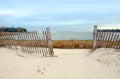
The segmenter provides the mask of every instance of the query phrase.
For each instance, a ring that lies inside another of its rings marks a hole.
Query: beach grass
[[[92,40],[53,40],[52,43],[53,48],[58,48],[69,49],[80,48],[91,49],[92,47]],[[18,45],[19,44],[21,46],[26,46],[35,47],[39,47],[43,46],[44,47],[48,47],[47,43],[45,43],[40,45],[41,42],[38,40],[16,40],[18,41],[12,40],[3,40],[6,42],[11,45],[11,44],[16,45],[15,43],[16,41]]]
[[[72,49],[77,48],[82,48],[91,49],[92,47],[92,40],[53,40],[53,48],[64,48],[69,49],[74,48]]]
[[[92,49],[93,45],[93,40],[52,40],[52,44],[53,48],[57,48],[68,49]],[[48,41],[46,42],[47,41],[33,40],[16,40],[18,41],[14,40],[5,40],[1,41],[5,43],[2,45],[2,43],[0,43],[0,46],[5,46],[4,45],[4,44],[9,45],[18,45],[22,46],[35,47],[48,47],[49,45],[48,46]],[[120,42],[118,41],[101,41],[103,42],[99,41],[98,40],[97,47],[99,48],[105,46],[108,48],[114,44],[118,44]]]

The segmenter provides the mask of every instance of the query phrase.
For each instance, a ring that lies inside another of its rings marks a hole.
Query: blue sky
[[[71,28],[75,30],[76,30],[80,29],[89,31],[92,27],[94,24],[105,26],[116,26],[120,25],[120,0],[0,0],[0,25],[3,26],[21,26],[29,28],[27,27],[30,26],[45,26],[53,28],[66,30],[67,28]]]

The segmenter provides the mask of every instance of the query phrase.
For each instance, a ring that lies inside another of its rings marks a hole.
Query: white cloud
[[[98,26],[98,29],[120,29],[120,24],[106,24]]]
[[[16,18],[20,18],[28,15],[29,12],[24,11],[26,10],[14,9],[0,9],[0,15],[3,16],[8,16]]]
[[[114,23],[112,24],[119,23],[120,21],[118,20],[120,20],[119,16],[120,10],[120,4],[119,6],[120,0],[112,0],[108,1],[102,0],[95,1],[97,0],[58,0],[60,1],[52,0],[16,0],[9,0],[9,2],[7,1],[3,0],[4,3],[1,2],[2,5],[0,5],[0,20],[2,20],[1,23],[6,23],[6,21],[10,22],[11,24],[15,23],[22,24],[42,24],[44,25],[45,24],[51,25],[55,24],[59,25],[82,24],[88,23],[93,24],[97,23],[99,24]],[[77,19],[72,19],[74,18],[79,18]],[[7,6],[6,4],[8,2]],[[79,19],[82,18],[84,19]],[[69,19],[66,19],[67,18]]]
[[[42,20],[38,21],[40,20],[30,22],[29,24],[33,24],[42,25],[46,25],[44,24],[49,25],[75,25],[79,24],[77,25],[81,24],[85,24],[88,23],[86,24],[90,23],[88,24],[96,23],[96,21],[93,21],[81,19],[75,19],[71,20],[51,20],[45,21],[47,20],[43,21]],[[47,19],[49,19],[48,17]],[[27,21],[26,23],[28,23]],[[45,19],[46,19],[46,18],[45,17]]]

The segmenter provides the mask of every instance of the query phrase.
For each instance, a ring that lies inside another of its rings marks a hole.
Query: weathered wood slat
[[[31,54],[33,53],[38,54],[42,54],[42,56],[53,56],[54,54],[52,44],[50,29],[48,28],[44,31],[43,32],[42,36],[39,36],[37,32],[37,31],[20,33],[12,33],[8,32],[6,33],[4,32],[0,33],[2,36],[0,36],[0,46],[5,46],[9,48],[12,48],[18,50],[16,49],[21,49],[22,52],[27,52]]]
[[[101,47],[102,39],[103,32],[101,32],[100,40],[99,47]]]
[[[110,48],[120,48],[120,38],[120,33],[116,31],[119,31],[118,30],[114,31],[116,30],[113,31],[112,29],[111,31],[109,30],[110,31],[97,29],[97,33],[95,33],[97,26],[95,27],[94,25],[94,36],[93,34],[94,38],[93,36],[94,40],[93,38],[94,41],[95,39],[98,40],[93,42],[95,45],[94,47],[93,45],[93,49],[101,47]],[[94,43],[96,42],[97,44]],[[117,33],[118,33],[119,33],[118,35]]]
[[[118,37],[117,41],[118,41],[116,45],[119,50],[120,48],[120,35],[118,35]]]
[[[117,36],[118,35],[114,34],[114,40],[113,38],[112,48],[115,48],[115,44]]]
[[[110,42],[109,48],[112,48],[112,46],[114,38],[114,33],[112,31],[112,34]]]
[[[46,42],[47,50],[47,54],[49,57],[49,52],[50,52],[48,44],[49,44],[49,40],[48,35],[49,34],[46,28]]]
[[[54,53],[52,44],[51,35],[50,28],[46,28],[46,29],[48,32],[48,36],[49,42],[48,43],[50,51],[50,56],[54,56]]]
[[[108,48],[110,43],[110,39],[112,34],[110,31],[108,37],[108,42],[106,44],[106,48]]]
[[[106,47],[108,40],[109,33],[107,31],[105,37],[104,42],[105,40],[103,47]]]

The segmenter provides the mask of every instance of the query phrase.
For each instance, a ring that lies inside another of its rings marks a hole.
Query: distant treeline
[[[27,29],[19,27],[15,28],[16,27],[0,27],[0,32],[27,32]]]
[[[120,29],[116,29],[108,30],[110,29],[106,30],[96,30],[99,32],[120,32]]]

